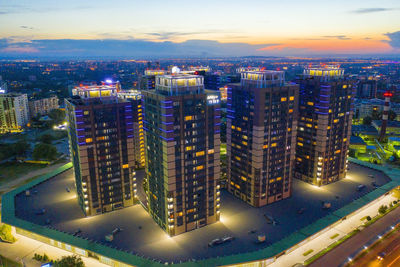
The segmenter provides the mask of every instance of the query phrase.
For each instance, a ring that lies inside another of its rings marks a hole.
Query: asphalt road
[[[400,216],[400,208],[396,208],[396,209],[389,213],[385,216],[380,219],[373,224],[366,228],[331,251],[309,265],[310,267],[329,266],[338,266],[343,262],[352,254],[360,248],[363,244],[367,243],[370,239],[379,234],[396,222]]]
[[[373,267],[384,266],[391,267],[400,266],[400,232],[398,229],[394,234],[390,236],[370,250],[364,255],[354,262],[351,266],[358,267]],[[382,252],[383,250],[386,254],[383,260],[379,261],[377,258],[378,254]]]

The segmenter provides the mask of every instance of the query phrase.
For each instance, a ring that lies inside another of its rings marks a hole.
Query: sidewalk
[[[378,210],[381,205],[389,205],[389,203],[396,199],[390,195],[387,195],[380,200],[368,207],[358,212],[352,216],[348,218],[319,236],[311,240],[306,242],[291,252],[280,257],[274,262],[267,266],[275,267],[288,266],[292,266],[298,263],[302,263],[313,256],[323,249],[336,241],[347,234],[356,229],[363,224],[362,218],[369,216],[373,217],[378,214]],[[312,252],[305,256],[303,254],[309,251],[313,250]],[[400,211],[399,208],[391,212]],[[372,225],[368,227],[374,227]]]
[[[73,253],[52,246],[18,234],[14,233],[14,235],[18,240],[13,244],[4,243],[0,242],[0,255],[1,255],[14,261],[25,264],[26,267],[40,267],[42,263],[32,259],[35,253],[43,255],[45,252],[49,257],[49,258],[54,260],[59,259],[63,256],[73,255]],[[97,259],[86,257],[81,257],[87,267],[109,267],[109,266],[99,262]]]

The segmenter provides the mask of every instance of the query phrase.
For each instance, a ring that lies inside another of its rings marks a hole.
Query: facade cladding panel
[[[227,119],[228,191],[252,206],[259,207],[287,198],[291,195],[291,182],[293,174],[296,130],[297,126],[298,85],[284,83],[284,72],[264,71],[246,71],[242,75],[241,84],[234,84],[228,85]]]
[[[136,189],[134,143],[132,115],[132,104],[124,100],[120,100],[115,97],[103,98],[92,98],[82,99],[76,97],[65,100],[66,106],[71,155],[73,163],[79,203],[86,215],[94,215],[133,205]]]
[[[160,76],[156,90],[148,91],[143,91],[144,121],[146,156],[146,190],[149,211],[156,222],[170,235],[176,235],[219,221],[219,188],[217,184],[220,174],[220,128],[221,114],[219,100],[219,95],[215,92],[211,93],[204,90],[202,77],[191,75],[182,75]],[[187,85],[189,80],[194,84]]]
[[[315,185],[325,185],[339,180],[345,177],[347,168],[347,154],[351,132],[351,122],[353,114],[353,105],[356,89],[354,85],[354,81],[346,78],[343,74],[343,70],[335,68],[326,68],[319,70],[306,70],[302,78],[298,80],[300,87],[299,120],[298,125],[298,132],[296,154],[296,166],[295,177]]]

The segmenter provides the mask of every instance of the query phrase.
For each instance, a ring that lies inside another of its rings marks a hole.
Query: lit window
[[[307,102],[307,105],[313,106],[315,104],[312,102]]]
[[[292,101],[294,100],[294,96],[290,96],[289,100]]]
[[[281,97],[281,102],[283,102],[287,101],[287,98],[285,97]]]
[[[129,168],[129,164],[125,164],[121,167],[123,167],[123,169]]]
[[[193,120],[193,116],[185,116],[185,121]]]
[[[86,138],[85,142],[86,140],[86,143],[88,143],[92,142],[92,138]]]

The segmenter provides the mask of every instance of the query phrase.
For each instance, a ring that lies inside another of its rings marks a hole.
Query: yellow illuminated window
[[[307,102],[307,105],[313,106],[315,104],[312,102]]]
[[[236,127],[237,132],[238,131],[239,131],[243,130],[239,127]]]
[[[235,187],[239,189],[240,189],[240,186],[236,184]]]
[[[129,164],[125,164],[122,166],[124,169],[129,168]]]
[[[281,102],[283,102],[287,101],[287,98],[285,97],[281,97]]]
[[[242,176],[241,175],[241,179],[244,181],[247,181],[246,177]]]
[[[210,154],[214,153],[214,149],[209,149],[208,152],[208,154]]]
[[[233,129],[235,129],[235,126],[233,125],[230,127]]]
[[[201,170],[205,167],[202,165],[198,166],[197,165],[196,170]]]
[[[310,156],[308,155],[306,155],[306,159],[310,159]]]
[[[263,149],[269,148],[268,147],[267,143],[266,145],[263,146]]]
[[[289,113],[293,113],[293,109],[289,109]]]
[[[301,162],[302,160],[302,158],[297,157],[297,161]]]
[[[193,120],[193,116],[185,116],[185,121]]]
[[[239,161],[241,160],[241,158],[237,156],[235,156],[235,159]]]
[[[292,101],[294,100],[294,96],[290,96],[289,100]]]
[[[337,154],[341,152],[340,148],[339,150],[337,150],[336,149],[335,154]]]
[[[306,124],[307,127],[312,127],[312,124]]]
[[[291,130],[291,128],[288,128],[288,132],[292,131]]]
[[[193,149],[192,146],[187,146],[186,149],[186,151],[191,151]]]
[[[271,147],[276,147],[277,145],[277,143],[273,143],[272,142]]]
[[[89,113],[89,111],[84,111],[84,115],[88,115]]]
[[[340,120],[336,119],[335,118],[334,123],[336,123]]]
[[[86,143],[88,143],[92,142],[92,138],[86,138],[85,142],[86,140]]]
[[[329,109],[329,113],[332,113],[332,111],[333,110]]]
[[[347,138],[344,138],[343,141],[346,142],[347,140]]]
[[[282,177],[279,177],[275,179],[278,181],[282,180]]]
[[[303,143],[299,142],[298,141],[297,145],[302,146],[303,146]]]
[[[245,141],[242,141],[243,146],[244,145],[245,145],[249,144]]]
[[[346,87],[347,89],[347,85],[343,85],[344,90]]]
[[[245,135],[241,136],[243,137],[243,139],[247,140],[249,138]]]
[[[198,151],[200,152],[196,152],[196,156],[201,156],[205,155],[205,152],[203,151]]]
[[[275,181],[275,179],[270,179],[269,181],[270,183],[274,183]]]

